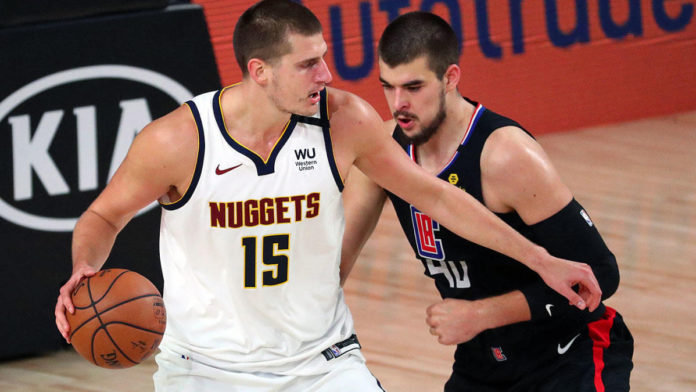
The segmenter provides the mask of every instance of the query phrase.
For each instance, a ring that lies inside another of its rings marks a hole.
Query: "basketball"
[[[107,269],[80,281],[71,296],[75,309],[74,315],[66,312],[67,319],[70,325],[70,337],[72,345],[79,354],[89,361],[100,367],[114,369],[131,367],[149,357],[158,347],[166,327],[166,312],[162,298],[158,290],[147,278],[133,271],[122,269]]]

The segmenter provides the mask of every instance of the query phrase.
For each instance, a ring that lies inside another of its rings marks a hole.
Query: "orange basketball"
[[[135,272],[123,269],[107,269],[81,281],[72,294],[72,299],[75,309],[75,314],[65,313],[70,326],[70,339],[75,350],[90,362],[105,368],[126,368],[137,364],[150,356],[158,347],[166,327],[166,312],[162,298],[157,288],[146,278]]]

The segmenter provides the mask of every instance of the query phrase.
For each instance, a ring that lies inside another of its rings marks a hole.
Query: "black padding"
[[[1,0],[0,5],[0,27],[12,26],[17,25],[79,18],[107,14],[149,9],[160,9],[165,7],[171,2],[167,0],[63,0],[59,1],[51,0]]]

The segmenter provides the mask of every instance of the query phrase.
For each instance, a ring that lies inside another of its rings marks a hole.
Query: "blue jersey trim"
[[[344,182],[341,177],[335,159],[331,137],[330,125],[328,111],[328,101],[326,88],[320,92],[321,96],[320,107],[320,116],[325,125],[322,126],[328,160],[331,170],[333,176],[339,191],[342,192],[344,188]]]
[[[450,161],[437,175],[438,177],[447,171],[454,163],[458,157],[463,146],[465,146],[470,139],[476,128],[478,120],[479,120],[486,109],[484,106],[479,104],[476,108],[476,111],[469,127],[469,130],[463,141],[462,141],[454,155]]]
[[[183,206],[192,196],[201,176],[204,156],[205,152],[205,139],[201,117],[196,105],[191,99],[185,103],[189,108],[194,118],[198,134],[198,142],[199,142],[197,159],[193,177],[186,191],[179,200],[169,204],[159,203],[165,210],[175,210]]]
[[[328,106],[327,93],[326,89],[320,90],[320,106],[319,110],[320,116],[319,118],[296,115],[297,121],[314,125],[321,127],[323,134],[327,156],[330,168],[338,189],[342,192],[344,184],[337,166],[335,160],[331,138],[330,125],[328,113]]]
[[[227,131],[220,105],[220,96],[224,89],[215,93],[213,100],[213,108],[214,116],[220,131],[223,137],[232,148],[249,158],[255,165],[259,176],[270,174],[274,173],[275,161],[279,153],[291,135],[300,116],[293,114],[288,122],[284,131],[280,138],[276,143],[267,161],[264,161],[261,157],[251,150],[242,145],[232,138]]]

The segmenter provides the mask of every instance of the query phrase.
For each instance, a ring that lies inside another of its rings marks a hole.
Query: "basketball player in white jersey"
[[[376,110],[355,95],[325,86],[333,79],[323,58],[327,50],[319,21],[307,8],[288,0],[265,0],[249,8],[238,21],[234,35],[235,54],[244,74],[241,84],[199,96],[147,126],[135,139],[129,153],[110,183],[80,218],[73,233],[73,275],[60,291],[55,311],[57,327],[68,342],[69,330],[64,311],[74,312],[69,295],[81,278],[93,275],[106,261],[118,233],[139,210],[157,199],[162,205],[160,248],[168,322],[154,379],[156,391],[381,391],[379,383],[365,365],[339,283],[340,250],[344,224],[341,194],[344,178],[353,164],[373,179],[463,237],[506,254],[538,272],[549,285],[578,307],[595,309],[601,293],[589,266],[553,257],[518,234],[464,192],[429,175],[408,159],[385,131]]]

